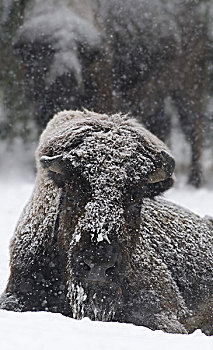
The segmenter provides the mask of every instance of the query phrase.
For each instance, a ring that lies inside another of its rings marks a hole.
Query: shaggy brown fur
[[[165,145],[153,135],[148,132],[135,121],[119,115],[106,116],[86,111],[82,112],[64,111],[55,116],[49,123],[41,138],[36,155],[38,172],[34,192],[19,221],[11,246],[11,273],[5,293],[1,296],[1,307],[14,311],[43,310],[61,313],[76,318],[89,317],[94,320],[128,322],[170,332],[188,333],[199,327],[207,334],[213,334],[212,311],[213,239],[211,222],[173,204],[153,197],[171,187],[174,161]]]

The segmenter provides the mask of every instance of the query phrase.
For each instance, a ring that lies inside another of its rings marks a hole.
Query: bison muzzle
[[[212,288],[213,258],[212,249],[213,245],[212,224],[210,220],[202,218],[157,196],[172,186],[173,182],[174,160],[166,146],[134,120],[120,115],[107,116],[85,111],[81,112],[65,111],[58,114],[51,120],[42,135],[36,155],[38,173],[33,194],[20,219],[11,246],[11,272],[6,290],[1,298],[1,308],[17,311],[42,310],[57,312],[79,319],[87,316],[93,320],[128,322],[170,332],[188,333],[200,328],[207,334],[213,334]]]

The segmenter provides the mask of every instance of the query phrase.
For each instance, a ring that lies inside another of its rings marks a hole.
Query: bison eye
[[[65,187],[67,192],[67,197],[70,198],[80,200],[85,198],[86,199],[90,193],[90,185],[88,181],[82,176],[80,172],[78,173],[72,172],[64,174],[55,173],[55,172],[49,170],[48,173],[48,177],[52,179],[57,187]],[[69,193],[71,194],[69,197]]]
[[[52,156],[42,156],[40,159],[40,163],[42,168],[46,170],[48,177],[52,179],[57,186],[62,187],[67,184],[71,186],[73,185],[73,188],[79,188],[83,191],[84,189],[88,188],[88,182],[84,176],[83,175],[83,170],[79,167],[74,167],[71,162],[70,162],[65,159],[64,159],[62,154],[58,154],[60,155]]]
[[[62,174],[56,173],[52,171],[49,170],[48,173],[48,177],[52,179],[54,181],[55,185],[59,187],[63,187],[64,185],[64,176]]]

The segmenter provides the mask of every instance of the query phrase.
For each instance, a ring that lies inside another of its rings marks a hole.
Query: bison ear
[[[160,158],[158,162],[159,165],[154,172],[153,172],[148,176],[147,183],[149,186],[149,190],[150,190],[153,197],[167,190],[173,186],[174,180],[173,174],[175,167],[175,162],[173,157],[168,153],[164,151],[163,150],[160,154]]]
[[[59,155],[55,156],[51,156],[53,157],[46,156],[42,156],[40,159],[40,163],[42,167],[42,168],[47,170],[47,174],[50,179],[54,182],[56,186],[61,187],[65,186],[64,185],[64,179],[63,162],[62,155]]]
[[[61,174],[62,174],[62,160],[63,156],[61,155],[58,155],[50,157],[48,156],[43,156],[40,158],[40,162],[43,169],[46,169],[54,173]]]
[[[164,181],[170,178],[171,178],[175,168],[175,162],[173,157],[166,152],[164,151],[162,151],[160,155],[160,159],[158,161],[159,166],[157,167],[155,171],[150,174],[149,175],[147,181],[148,184],[152,184]]]

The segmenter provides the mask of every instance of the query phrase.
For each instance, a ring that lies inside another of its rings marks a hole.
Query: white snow
[[[165,197],[165,198],[174,202],[179,205],[183,206],[186,208],[203,217],[206,215],[211,216],[213,217],[213,189],[201,188],[197,190],[196,190],[191,186],[186,186],[181,184],[177,184],[177,186],[173,188],[166,192]]]
[[[67,349],[90,350],[102,350],[106,349],[115,350],[129,350],[133,349],[156,350],[180,350],[208,350],[213,349],[213,337],[208,337],[204,335],[198,330],[190,335],[168,334],[158,331],[152,331],[144,327],[118,323],[91,321],[87,318],[80,321],[67,318],[59,314],[55,314],[44,312],[37,312],[17,313],[0,310],[0,348],[4,350],[23,350],[27,349],[34,350],[50,349],[52,350],[60,348]],[[9,272],[9,252],[8,248],[16,223],[24,205],[30,196],[34,184],[21,181],[4,181],[0,179],[0,216],[1,220],[0,233],[0,293],[5,287]],[[213,189],[205,189],[195,190],[191,187],[183,186],[178,187],[168,191],[165,197],[194,211],[202,216],[206,215],[213,215]]]
[[[22,314],[18,313],[13,313],[5,311],[1,311],[0,315],[1,331],[0,329],[1,336],[0,340],[1,344],[1,349],[7,350],[22,349],[38,350],[49,349],[53,350],[58,349],[87,350],[128,350],[137,349],[152,350],[157,349],[168,350],[191,349],[195,350],[208,349],[212,349],[213,343],[213,339],[202,334],[199,330],[191,335],[176,335],[166,334],[161,331],[152,331],[147,328],[124,324],[92,321],[86,318],[81,321],[66,318],[59,314],[49,314],[44,312],[34,313],[27,312]]]

